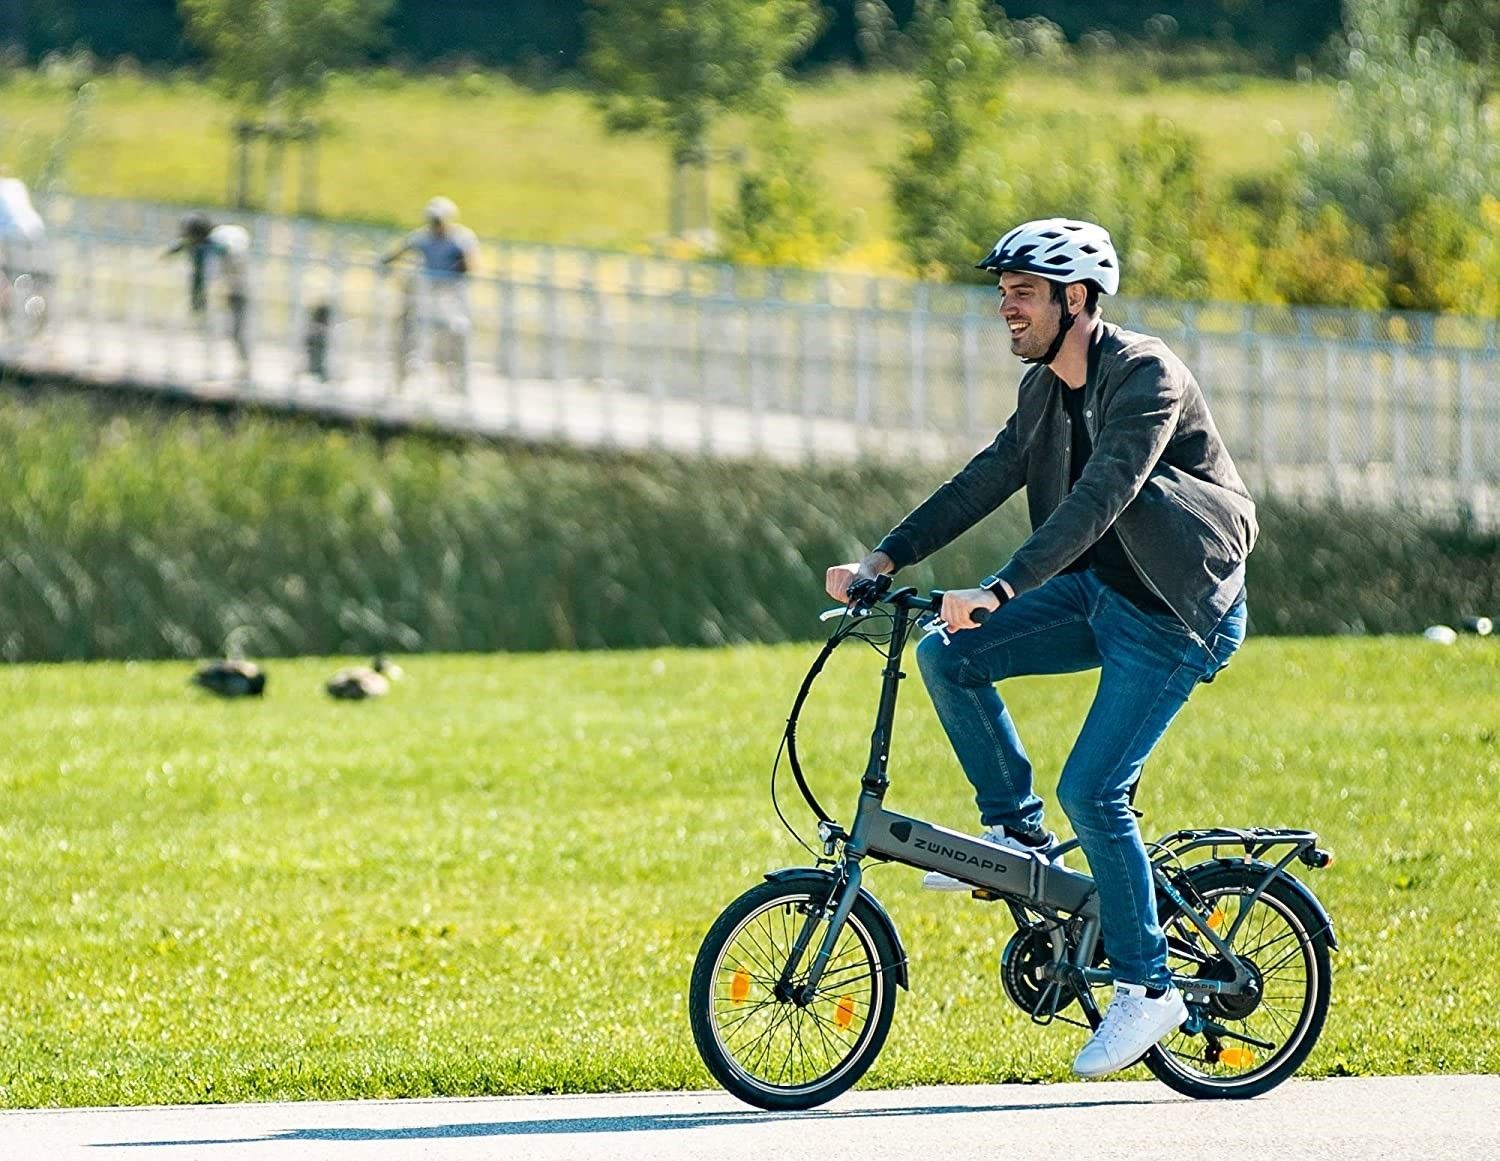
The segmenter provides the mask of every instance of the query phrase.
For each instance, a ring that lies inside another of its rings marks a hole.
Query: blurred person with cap
[[[457,223],[458,211],[453,200],[440,196],[432,198],[424,208],[425,226],[414,231],[380,258],[386,268],[410,251],[420,255],[420,265],[405,286],[396,355],[398,387],[404,383],[424,339],[430,343],[437,362],[447,365],[455,388],[467,392],[468,341],[471,325],[466,279],[477,270],[478,242],[472,230]]]
[[[14,322],[38,326],[45,312],[45,303],[40,288],[42,257],[46,236],[45,223],[33,205],[27,185],[5,169],[0,169],[0,325],[8,328]]]
[[[182,217],[179,240],[166,250],[166,256],[187,250],[190,260],[190,290],[191,308],[195,315],[206,316],[208,305],[207,286],[211,273],[219,278],[225,288],[225,301],[230,317],[230,333],[239,361],[241,374],[248,377],[250,365],[248,329],[250,236],[244,227],[230,223],[215,224],[204,212],[194,212]]]
[[[1093,223],[1056,218],[1024,223],[1003,235],[977,267],[995,275],[1011,353],[1029,365],[1018,388],[1017,406],[993,442],[907,516],[863,560],[828,568],[824,585],[835,600],[848,600],[850,585],[928,558],[1025,487],[1032,532],[1000,568],[974,585],[946,592],[940,609],[946,632],[930,634],[916,650],[921,673],[960,764],[975,789],[984,840],[1049,860],[1057,839],[1043,825],[1043,803],[1033,791],[1033,767],[995,683],[1015,676],[1100,670],[1093,704],[1061,772],[1057,795],[1089,864],[1099,897],[1103,940],[1116,990],[1106,1014],[1073,1063],[1078,1075],[1097,1076],[1127,1067],[1178,1026],[1188,1013],[1167,965],[1167,944],[1156,912],[1151,867],[1131,804],[1144,762],[1192,691],[1226,665],[1246,634],[1245,563],[1257,534],[1255,507],[1212,420],[1203,392],[1181,359],[1159,339],[1103,321],[1099,298],[1119,290],[1120,264],[1108,231]],[[932,871],[922,883],[931,890],[969,890],[960,880]]]

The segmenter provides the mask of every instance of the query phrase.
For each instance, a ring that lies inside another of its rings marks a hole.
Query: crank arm
[[[1201,1034],[1219,1039],[1232,1039],[1269,1051],[1275,1051],[1276,1045],[1234,1031],[1214,1021],[1205,1019],[1202,1024],[1200,1030]]]

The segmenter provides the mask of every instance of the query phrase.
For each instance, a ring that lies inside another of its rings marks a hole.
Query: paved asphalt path
[[[1500,1075],[1291,1081],[1265,1097],[1245,1102],[1193,1102],[1153,1082],[947,1087],[853,1092],[814,1112],[773,1114],[752,1110],[721,1093],[656,1093],[621,1095],[302,1103],[0,1112],[0,1160],[9,1161],[480,1161],[516,1158],[534,1161],[677,1161],[702,1158],[717,1161],[871,1161],[878,1158],[1005,1161],[1493,1161],[1500,1157]]]

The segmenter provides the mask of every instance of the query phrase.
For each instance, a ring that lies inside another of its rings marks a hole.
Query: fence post
[[[1341,492],[1339,476],[1340,460],[1340,447],[1337,427],[1339,419],[1337,406],[1336,351],[1332,341],[1325,339],[1323,343],[1323,360],[1325,408],[1326,413],[1325,428],[1325,440],[1328,474],[1329,495],[1335,499],[1340,498]]]
[[[1405,425],[1407,420],[1405,351],[1400,345],[1393,344],[1392,353],[1391,415],[1393,450],[1393,470],[1392,495],[1399,495],[1406,477],[1407,451],[1407,435]]]
[[[1273,429],[1272,389],[1274,369],[1272,345],[1268,338],[1263,338],[1259,345],[1259,389],[1257,393],[1257,447],[1265,486],[1271,491],[1276,491],[1275,478],[1275,437]]]
[[[1475,474],[1473,439],[1473,397],[1470,353],[1460,350],[1457,361],[1458,419],[1458,481],[1461,500],[1472,515],[1478,507]]]
[[[909,420],[913,435],[919,434],[923,429],[927,405],[925,368],[928,289],[927,284],[917,284],[909,326],[909,392]]]
[[[713,331],[711,315],[712,299],[706,300],[694,298],[694,340],[693,363],[695,376],[697,380],[700,405],[699,422],[699,450],[705,457],[711,455],[714,441],[714,422],[716,415],[713,377],[710,371],[709,347]]]
[[[974,308],[976,300],[972,294],[967,296],[966,306],[962,326],[962,374],[965,422],[968,434],[978,438],[981,434],[982,417],[980,409],[979,342],[979,320]]]
[[[765,404],[762,377],[763,362],[758,353],[758,337],[765,330],[761,323],[762,313],[753,302],[746,302],[742,307],[744,322],[744,345],[748,384],[747,403],[749,410],[750,451],[760,453],[766,452],[765,435]]]

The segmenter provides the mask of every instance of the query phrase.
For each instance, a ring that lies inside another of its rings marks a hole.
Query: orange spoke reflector
[[[834,1025],[841,1030],[848,1030],[853,1020],[855,1008],[853,997],[846,994],[837,1001],[834,1017]]]
[[[1222,1051],[1219,1058],[1221,1064],[1234,1068],[1244,1068],[1249,1067],[1255,1063],[1255,1054],[1251,1049],[1244,1047],[1229,1047]]]
[[[1220,907],[1216,906],[1207,919],[1207,925],[1217,934],[1221,934],[1228,921],[1228,917],[1224,910]]]
[[[737,1004],[743,1003],[749,996],[751,988],[751,977],[746,969],[740,968],[735,971],[730,986],[729,993],[731,1001]]]

